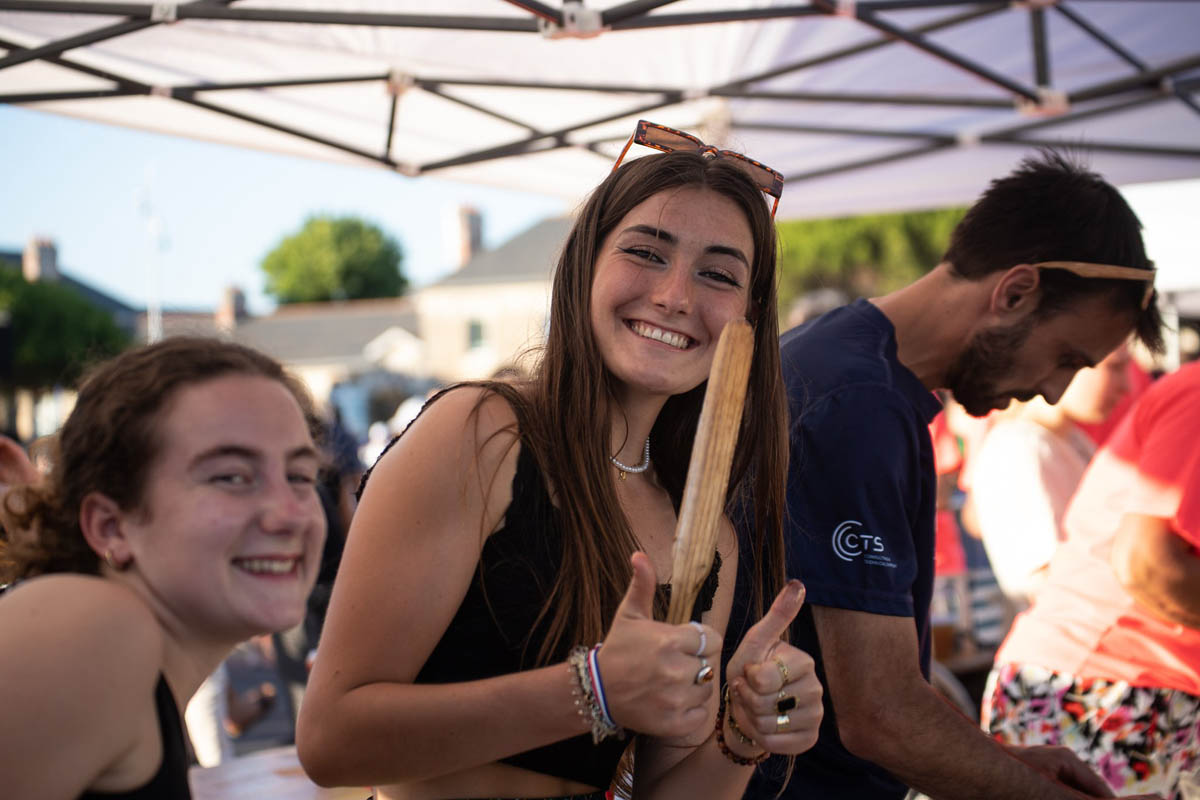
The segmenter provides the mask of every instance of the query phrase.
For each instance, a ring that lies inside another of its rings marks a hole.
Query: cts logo
[[[866,554],[879,554],[884,552],[883,540],[877,536],[861,533],[862,523],[855,520],[848,520],[839,524],[834,530],[832,538],[832,544],[835,554],[840,558],[846,561],[851,561]]]

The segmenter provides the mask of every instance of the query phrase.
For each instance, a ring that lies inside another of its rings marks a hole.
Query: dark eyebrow
[[[214,447],[200,453],[192,461],[193,467],[207,460],[222,457],[236,457],[254,461],[261,460],[261,453],[251,448],[239,445],[227,444]],[[313,446],[303,445],[289,450],[285,459],[290,460],[297,458],[306,458],[319,459],[318,453]]]
[[[661,239],[669,243],[673,244],[677,243],[677,238],[670,232],[647,225],[634,225],[625,229],[625,233],[640,233],[648,235],[654,238]]]
[[[677,244],[678,240],[676,236],[669,232],[649,225],[634,225],[622,231],[626,233],[641,233],[666,242],[670,244]],[[733,257],[740,261],[749,269],[749,261],[743,253],[736,248],[724,245],[712,245],[706,248],[705,252]]]

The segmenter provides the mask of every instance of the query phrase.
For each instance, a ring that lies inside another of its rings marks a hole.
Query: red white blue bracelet
[[[588,651],[588,667],[595,698],[600,709],[603,721],[610,727],[615,729],[619,728],[613,720],[606,700],[598,662],[598,655],[601,645],[597,644]]]
[[[593,743],[597,744],[604,739],[613,736],[624,739],[624,730],[613,721],[608,709],[596,655],[601,645],[597,645],[590,649],[583,646],[575,646],[569,655],[568,663],[575,686],[575,704],[578,712],[590,726]]]

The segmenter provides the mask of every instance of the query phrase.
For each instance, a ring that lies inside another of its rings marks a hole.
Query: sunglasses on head
[[[771,211],[773,219],[783,190],[784,178],[781,173],[738,152],[720,149],[705,143],[693,135],[668,127],[640,119],[633,134],[614,163],[613,172],[619,167],[631,145],[635,143],[665,152],[695,152],[710,158],[724,157],[729,159],[751,178],[764,193],[774,199]]]
[[[1061,269],[1085,278],[1132,280],[1146,282],[1141,304],[1143,310],[1148,307],[1154,292],[1155,269],[1141,269],[1111,265],[1071,261],[1050,261],[1033,264],[1034,268],[1047,269]]]

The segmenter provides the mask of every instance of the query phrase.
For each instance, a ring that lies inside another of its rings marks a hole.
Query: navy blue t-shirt
[[[929,612],[933,582],[936,481],[928,424],[941,408],[939,401],[897,357],[894,328],[886,316],[866,300],[859,300],[786,333],[781,340],[782,363],[791,412],[791,450],[787,492],[788,576],[802,579],[807,589],[806,605],[792,628],[792,643],[813,655],[822,684],[827,683],[810,607],[814,605],[913,618],[920,647],[922,672],[927,676],[930,655]],[[848,752],[840,741],[828,691],[818,745],[797,758],[793,776],[782,798],[821,798],[903,798],[908,788],[885,770]],[[745,797],[749,800],[767,800],[777,793],[784,765],[777,757],[757,772]]]

